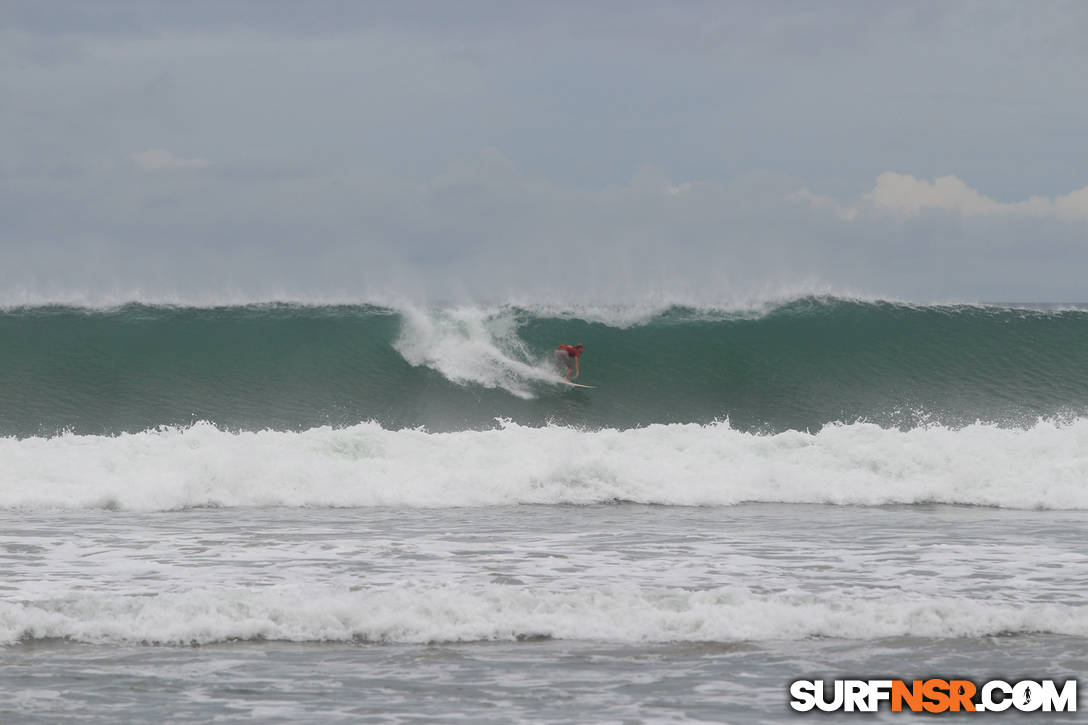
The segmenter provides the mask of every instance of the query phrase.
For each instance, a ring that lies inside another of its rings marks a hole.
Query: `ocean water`
[[[805,717],[789,710],[792,680],[853,678],[1082,679],[1088,664],[1088,313],[1079,307],[924,306],[828,298],[805,298],[742,309],[320,306],[276,304],[202,308],[130,304],[114,308],[30,307],[0,309],[0,685],[0,722],[785,722]],[[557,343],[585,342],[581,391],[558,385],[548,359]],[[1075,721],[1079,713],[1004,715],[1003,720]],[[829,715],[834,721],[913,719],[909,714]]]

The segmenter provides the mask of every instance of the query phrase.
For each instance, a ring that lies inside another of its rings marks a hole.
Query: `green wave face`
[[[832,422],[870,421],[885,426],[912,427],[925,422],[960,425],[980,420],[1020,426],[1040,418],[1088,414],[1088,312],[967,306],[920,306],[807,297],[755,315],[670,308],[637,325],[621,325],[565,314],[507,307],[494,310],[397,310],[368,306],[317,307],[267,305],[205,309],[130,305],[106,311],[53,307],[8,309],[0,314],[0,436],[132,432],[205,420],[230,430],[300,429],[373,420],[390,429],[423,426],[435,431],[493,427],[500,418],[531,425],[561,424],[595,428],[728,419],[735,428],[758,431],[812,430]],[[585,342],[580,382],[596,386],[592,391],[555,385],[549,359],[557,343]]]

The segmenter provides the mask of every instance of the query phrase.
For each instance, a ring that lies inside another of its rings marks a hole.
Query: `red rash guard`
[[[571,346],[565,345],[560,345],[558,349],[561,349],[565,351],[571,356],[577,359],[583,351],[583,349],[579,349]]]

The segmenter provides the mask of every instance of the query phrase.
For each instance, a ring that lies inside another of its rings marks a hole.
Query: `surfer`
[[[576,379],[580,375],[579,362],[579,358],[583,351],[584,346],[581,342],[573,346],[565,345],[559,345],[554,354],[557,370],[562,371],[565,366],[566,371],[563,377],[569,381],[572,370]]]

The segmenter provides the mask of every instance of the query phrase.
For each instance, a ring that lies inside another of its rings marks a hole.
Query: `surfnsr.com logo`
[[[925,680],[872,680],[850,679],[829,681],[819,680],[796,680],[789,685],[790,705],[793,710],[803,712],[813,711],[876,712],[886,703],[893,712],[905,711],[934,713],[957,712],[999,712],[1011,709],[1023,712],[1075,712],[1077,708],[1077,680],[1071,679],[1058,684],[1055,680],[1023,680],[1012,683],[1001,680],[991,680],[979,685],[969,680],[932,678]]]

